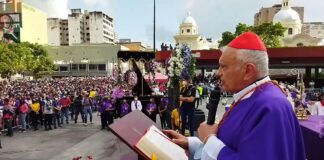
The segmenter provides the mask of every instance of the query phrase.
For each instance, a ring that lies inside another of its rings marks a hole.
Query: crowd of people
[[[70,123],[78,123],[82,122],[86,125],[93,123],[93,112],[96,112],[101,118],[101,129],[108,129],[108,125],[113,123],[114,119],[124,116],[132,111],[137,110],[143,111],[154,121],[156,121],[156,115],[159,114],[161,119],[161,126],[166,128],[168,120],[166,113],[168,102],[168,98],[164,96],[160,96],[156,103],[156,98],[150,98],[148,103],[138,99],[138,96],[129,94],[123,94],[124,97],[115,97],[114,88],[117,82],[112,78],[102,78],[98,77],[94,78],[75,78],[71,77],[69,78],[49,79],[30,81],[23,80],[21,81],[1,81],[0,88],[1,86],[0,105],[2,113],[1,115],[1,126],[8,136],[13,136],[15,130],[21,132],[25,132],[29,129],[38,130],[42,128],[47,131],[61,127]],[[120,86],[124,93],[130,93],[132,92],[128,86]]]

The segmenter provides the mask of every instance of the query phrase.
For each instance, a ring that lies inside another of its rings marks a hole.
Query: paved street
[[[112,160],[129,159],[127,156],[135,154],[131,150],[110,132],[105,130],[100,130],[100,117],[93,113],[94,119],[94,124],[86,126],[80,123],[65,125],[61,128],[55,130],[49,131],[40,130],[35,132],[36,131],[29,130],[25,133],[15,132],[14,137],[9,138],[3,135],[1,137],[3,149],[0,150],[0,159],[3,160],[70,160],[74,157],[80,156],[84,157],[91,155],[96,160],[107,159]],[[224,112],[224,106],[220,104],[217,114],[219,120]],[[205,105],[201,105],[199,108],[203,109],[207,116],[207,111]],[[158,116],[157,120],[158,120],[157,124],[160,124]],[[205,104],[205,98],[202,103]]]
[[[105,130],[100,130],[100,118],[94,114],[94,124],[86,126],[82,124],[75,124],[73,123],[58,129],[50,131],[46,131],[40,130],[35,132],[30,130],[24,133],[15,132],[14,137],[8,138],[10,137],[1,136],[2,144],[3,148],[0,152],[0,159],[3,160],[70,160],[74,157],[80,156],[85,157],[90,154],[95,160],[100,159],[119,160],[124,155],[133,152],[110,132]]]

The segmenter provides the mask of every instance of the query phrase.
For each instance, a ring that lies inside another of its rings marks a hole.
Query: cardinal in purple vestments
[[[291,104],[287,101],[286,97],[278,87],[270,82],[269,82],[258,87],[249,98],[242,100],[228,116],[223,125],[219,128],[217,138],[221,140],[225,145],[220,151],[217,159],[241,159],[254,160],[262,159],[275,160],[279,159],[290,160],[305,160],[303,141],[303,138],[300,129],[299,124],[291,107]]]
[[[233,93],[234,102],[230,108],[223,116],[219,123],[211,125],[204,123],[200,124],[198,131],[198,137],[185,137],[173,131],[163,131],[170,136],[174,142],[188,150],[190,159],[211,160],[306,160],[302,133],[298,121],[290,103],[280,86],[274,82],[269,78],[269,70],[268,65],[269,61],[266,48],[259,36],[252,32],[245,32],[232,41],[225,47],[219,60],[219,67],[217,76],[220,80],[222,90]]]

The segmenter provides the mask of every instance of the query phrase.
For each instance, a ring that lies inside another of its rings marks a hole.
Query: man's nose
[[[222,73],[222,72],[219,68],[216,75],[216,77],[220,78],[218,77],[221,77]]]

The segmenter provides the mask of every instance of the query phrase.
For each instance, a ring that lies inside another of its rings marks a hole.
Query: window
[[[75,71],[78,70],[78,65],[76,64],[72,64],[71,69],[71,70]]]
[[[305,45],[302,43],[297,43],[297,47],[303,47]]]
[[[214,70],[209,68],[205,70],[207,71],[205,72],[212,72]]]
[[[97,70],[97,66],[98,68],[97,64],[89,64],[89,70]]]
[[[86,19],[89,19],[89,16],[86,16]]]
[[[293,30],[294,29],[290,28],[288,30],[288,35],[292,35],[293,34]]]
[[[86,69],[86,64],[79,64],[79,70],[81,71],[85,71]]]
[[[182,30],[182,33],[184,33],[184,30]]]
[[[190,29],[187,29],[187,33],[190,33]]]
[[[98,70],[101,71],[106,71],[106,64],[98,64]]]
[[[68,67],[66,66],[59,66],[60,73],[61,72],[67,72],[68,71]]]

